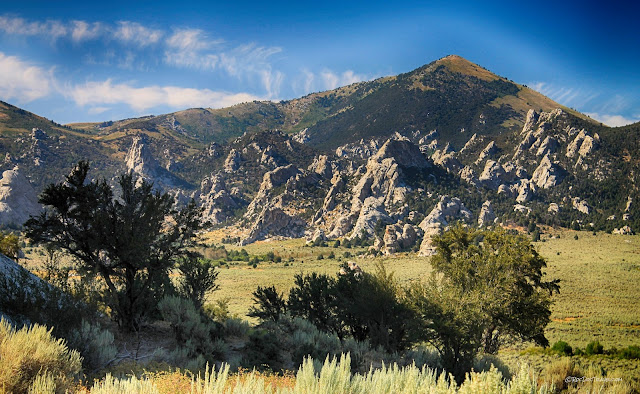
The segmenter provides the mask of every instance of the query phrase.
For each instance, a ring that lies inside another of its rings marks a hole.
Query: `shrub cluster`
[[[41,392],[37,389],[47,388],[51,392],[63,392],[71,386],[75,377],[81,372],[82,362],[80,355],[77,351],[68,349],[64,340],[56,339],[52,334],[50,329],[37,324],[16,330],[4,319],[0,319],[0,386],[4,392],[12,393]]]

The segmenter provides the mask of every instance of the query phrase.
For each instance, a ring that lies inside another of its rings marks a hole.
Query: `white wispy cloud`
[[[114,37],[119,40],[126,43],[132,43],[143,47],[149,45],[158,43],[160,41],[164,34],[161,30],[153,29],[142,25],[136,22],[126,21],[120,21],[114,32]]]
[[[74,100],[77,105],[82,106],[90,105],[95,106],[107,104],[125,104],[139,112],[152,108],[162,106],[168,106],[174,108],[205,107],[221,108],[248,101],[258,100],[258,97],[247,93],[231,93],[201,89],[187,88],[172,86],[157,86],[135,87],[127,83],[115,83],[110,79],[99,82],[94,81],[69,87],[66,94]]]
[[[636,117],[637,118],[628,118],[624,116],[620,115],[610,114],[604,114],[598,113],[588,112],[584,114],[606,125],[613,127],[617,127],[639,122],[640,118]]]
[[[68,34],[68,27],[61,22],[60,21],[50,20],[44,22],[36,21],[29,21],[23,18],[4,15],[0,17],[0,30],[7,34],[32,36],[41,35],[54,40],[60,37]]]
[[[29,63],[15,56],[8,56],[0,51],[0,96],[4,100],[16,99],[19,103],[26,103],[49,95],[52,90],[52,70],[48,70]]]
[[[209,50],[223,43],[223,40],[215,40],[209,39],[206,33],[199,29],[178,29],[165,40],[166,47],[164,59],[166,64],[182,67],[204,69],[215,69],[219,62],[219,55],[215,53],[204,53]]]
[[[75,42],[79,42],[94,39],[104,34],[105,29],[102,23],[97,22],[93,23],[89,23],[85,21],[76,20],[71,22],[72,27],[71,32],[71,39]]]
[[[274,97],[278,95],[284,76],[282,72],[274,69],[270,58],[283,50],[276,46],[262,46],[252,43],[231,46],[219,38],[212,38],[205,30],[191,28],[169,29],[153,28],[134,21],[121,21],[114,24],[76,20],[66,22],[51,20],[45,22],[29,20],[9,15],[0,16],[0,31],[14,35],[38,36],[53,40],[66,39],[77,44],[90,40],[103,39],[104,47],[102,51],[87,52],[83,57],[87,64],[111,66],[127,69],[145,69],[154,63],[151,59],[158,57],[163,64],[174,67],[207,71],[220,70],[243,81],[248,81],[264,88],[268,97]],[[141,56],[139,51],[145,51],[145,55]],[[113,43],[120,45],[114,48]]]

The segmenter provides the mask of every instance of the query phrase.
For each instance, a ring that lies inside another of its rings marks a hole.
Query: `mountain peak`
[[[440,59],[435,62],[436,65],[442,65],[448,68],[450,71],[462,74],[473,76],[483,80],[490,81],[500,79],[500,77],[480,66],[458,55],[449,55]]]

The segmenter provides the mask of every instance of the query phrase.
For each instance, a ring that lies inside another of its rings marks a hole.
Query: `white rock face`
[[[483,205],[479,214],[478,221],[478,226],[480,227],[493,225],[497,219],[497,218],[492,208],[490,201],[484,201]]]
[[[152,178],[156,176],[158,164],[151,154],[147,145],[142,137],[136,134],[133,138],[132,144],[125,158],[125,164],[128,171],[131,171],[144,178]]]
[[[375,233],[375,227],[379,220],[386,224],[392,222],[392,220],[386,212],[383,200],[373,197],[367,197],[365,200],[359,213],[359,215],[355,223],[350,239],[360,236],[363,232],[370,236]]]
[[[541,188],[546,189],[553,187],[559,184],[564,178],[564,170],[558,165],[551,162],[547,154],[542,160],[539,165],[534,172],[532,176],[531,181]]]
[[[224,171],[228,173],[231,173],[238,170],[239,166],[240,166],[241,158],[240,152],[239,152],[235,149],[231,149],[225,161],[224,166]]]
[[[493,190],[497,190],[501,184],[505,182],[506,173],[503,168],[498,162],[491,160],[487,160],[483,171],[478,180],[486,187]]]
[[[42,208],[38,201],[37,194],[27,179],[21,173],[18,167],[15,167],[11,170],[4,171],[0,180],[0,224],[12,226],[21,226],[28,219],[30,215],[36,215],[40,213]]]

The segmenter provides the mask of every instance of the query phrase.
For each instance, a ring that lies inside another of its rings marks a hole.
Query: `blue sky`
[[[557,101],[585,113],[605,123],[614,126],[640,121],[640,32],[636,26],[639,6],[630,3],[554,2],[477,2],[467,1],[401,2],[377,1],[268,2],[112,1],[90,4],[85,1],[27,1],[5,3],[0,9],[0,99],[61,123],[118,119],[171,112],[192,107],[222,107],[249,100],[272,100],[289,99],[362,80],[406,72],[444,56],[454,53],[519,83],[526,84]]]

